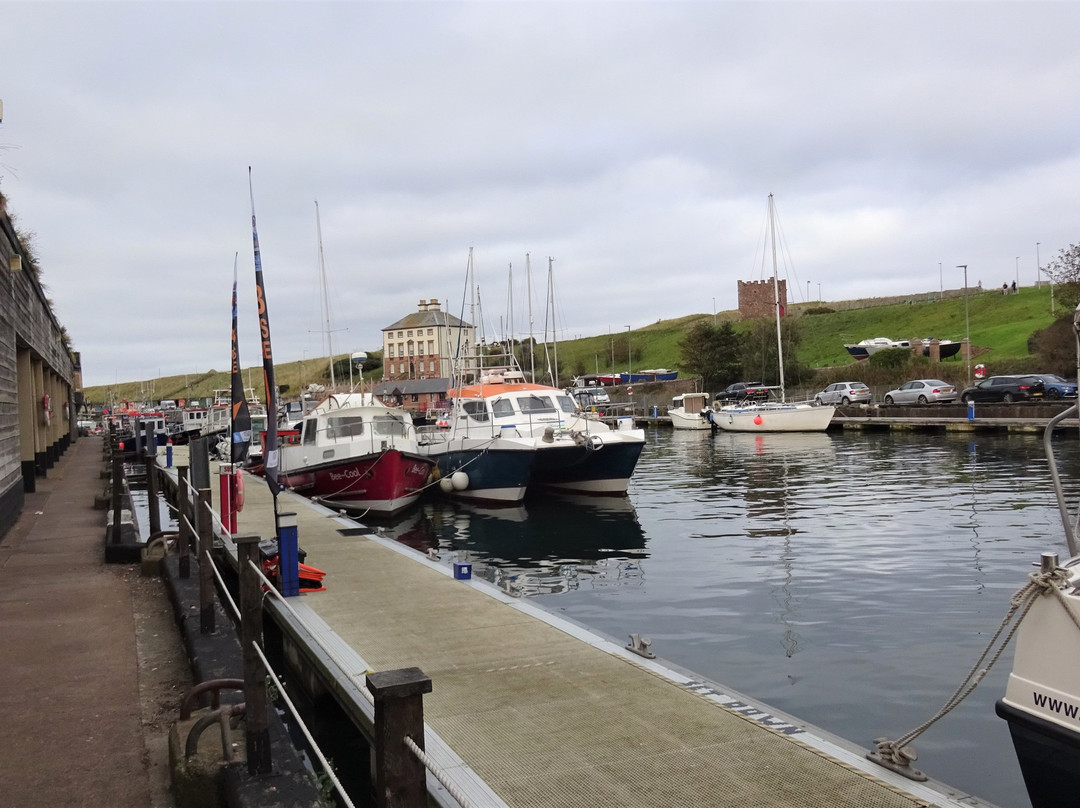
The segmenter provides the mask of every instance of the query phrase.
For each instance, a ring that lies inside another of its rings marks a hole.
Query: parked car
[[[1004,402],[1008,403],[1021,400],[1042,399],[1045,393],[1045,385],[1041,378],[1033,375],[1019,376],[991,376],[964,390],[960,398],[965,402]]]
[[[1044,382],[1045,390],[1045,395],[1046,399],[1076,398],[1078,386],[1076,382],[1071,382],[1061,377],[1054,374],[1032,374],[1039,378]]]
[[[953,385],[938,379],[919,379],[906,382],[897,389],[889,391],[883,399],[886,404],[908,404],[947,403],[954,402],[957,397],[957,388]]]
[[[863,382],[839,382],[830,385],[815,396],[814,400],[817,405],[843,405],[867,403],[872,402],[872,392]]]
[[[738,382],[732,384],[716,395],[714,400],[725,404],[730,403],[737,403],[763,401],[769,399],[769,388],[758,382]]]

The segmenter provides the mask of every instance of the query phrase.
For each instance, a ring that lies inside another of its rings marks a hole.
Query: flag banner
[[[231,361],[231,445],[230,460],[233,464],[244,463],[247,458],[251,441],[251,420],[249,406],[243,385],[239,358],[238,341],[237,272],[238,253],[234,257],[234,277],[232,290]]]
[[[264,450],[264,475],[271,492],[275,499],[280,489],[278,478],[280,465],[279,461],[277,423],[278,404],[273,362],[269,321],[259,243],[257,233],[255,208],[251,178],[251,170],[249,166],[249,191],[251,198],[252,226],[256,288],[267,412],[267,426]]]

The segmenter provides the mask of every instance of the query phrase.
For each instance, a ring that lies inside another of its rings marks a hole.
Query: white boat
[[[836,408],[832,406],[817,406],[809,402],[792,403],[785,400],[784,383],[783,350],[781,335],[781,305],[777,275],[775,215],[773,197],[771,193],[768,198],[769,227],[772,255],[774,296],[779,372],[779,401],[725,405],[715,401],[710,416],[713,425],[722,430],[736,432],[790,432],[825,431],[831,423]]]
[[[996,713],[1007,721],[1032,807],[1045,808],[1076,804],[1076,774],[1080,769],[1080,550],[1077,539],[1077,523],[1065,502],[1050,439],[1054,426],[1066,417],[1075,416],[1078,407],[1074,404],[1049,422],[1044,441],[1070,558],[1061,564],[1055,552],[1043,553],[1038,572],[1030,572],[1030,582],[1011,599],[1019,620],[1013,666],[1003,698],[996,703]]]
[[[862,340],[857,343],[843,345],[849,354],[858,361],[863,360],[881,350],[895,348],[911,349],[910,340],[893,340],[889,338],[878,337]]]
[[[674,397],[668,410],[668,414],[675,429],[695,430],[706,430],[711,429],[711,424],[708,419],[709,411],[709,393],[686,393]]]

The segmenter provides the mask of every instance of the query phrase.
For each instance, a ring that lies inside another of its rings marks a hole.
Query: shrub
[[[873,354],[866,360],[871,367],[889,370],[898,370],[907,366],[913,358],[909,349],[901,348],[889,348],[880,350]]]
[[[807,309],[802,312],[804,316],[828,314],[832,314],[836,311],[830,307],[820,306]]]

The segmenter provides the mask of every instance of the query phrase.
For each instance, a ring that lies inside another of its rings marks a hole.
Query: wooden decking
[[[463,763],[455,774],[478,805],[537,806],[824,806],[839,808],[988,805],[967,795],[951,793],[943,785],[914,783],[865,761],[861,750],[735,694],[631,653],[619,645],[478,580],[455,580],[450,568],[378,535],[343,535],[339,516],[290,493],[280,494],[279,510],[297,512],[299,538],[309,563],[326,571],[326,591],[291,599],[300,615],[308,614],[314,630],[335,646],[343,677],[362,677],[364,669],[381,670],[417,666],[433,679],[433,692],[425,697],[425,719],[433,732]],[[262,480],[249,477],[237,532],[273,536],[272,498]]]

